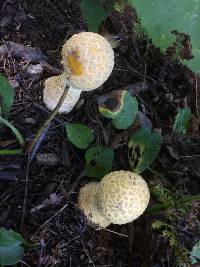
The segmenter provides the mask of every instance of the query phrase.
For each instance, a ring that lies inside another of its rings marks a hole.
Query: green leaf
[[[3,228],[0,228],[0,265],[13,265],[20,261],[24,254],[24,248],[21,246],[24,244],[24,240],[22,236],[14,231],[12,230],[7,230]]]
[[[78,124],[74,123],[75,124],[66,124],[66,130],[69,141],[75,145],[77,147],[81,149],[86,149],[93,140],[94,138],[92,130],[88,127],[82,124]]]
[[[133,122],[136,118],[138,111],[138,103],[135,97],[132,97],[130,93],[128,91],[122,90],[116,90],[116,91],[109,93],[107,96],[100,99],[99,104],[99,110],[100,112],[104,117],[113,119],[113,123],[116,128],[121,129],[127,129]]]
[[[173,131],[180,134],[186,134],[188,125],[191,118],[192,118],[192,114],[190,109],[188,108],[182,108],[184,109],[179,109],[176,118],[175,122],[173,126]]]
[[[4,118],[8,118],[7,117],[9,113],[14,100],[14,93],[13,89],[8,81],[4,76],[0,75],[0,109],[0,116],[1,114]]]
[[[89,31],[93,32],[97,32],[101,23],[107,16],[107,15],[102,5],[100,0],[81,0],[81,4],[80,5],[82,14],[86,21],[88,28]]]
[[[131,167],[134,172],[139,173],[143,172],[146,169],[151,165],[156,158],[159,152],[161,145],[162,142],[161,135],[157,132],[154,130],[152,133],[150,130],[142,128],[135,133],[130,140],[128,145],[129,153],[129,162]]]
[[[197,259],[200,260],[200,241],[198,241],[195,245],[190,253],[190,257],[192,262],[192,264],[196,264],[197,263]]]
[[[153,43],[160,48],[164,52],[168,47],[173,46],[173,44],[176,40],[176,36],[174,30],[181,34],[185,34],[190,36],[191,48],[193,58],[189,60],[182,60],[182,63],[188,66],[191,70],[195,72],[200,73],[200,37],[199,33],[200,17],[200,4],[199,0],[183,0],[179,1],[175,0],[167,0],[169,1],[161,0],[129,0],[133,7],[135,7],[139,18],[141,19],[141,23],[146,31],[148,36],[152,39]]]
[[[85,171],[87,176],[92,177],[102,177],[108,173],[112,170],[112,166],[114,154],[112,150],[112,149],[106,147],[100,146],[96,147],[92,147],[87,150],[85,156],[86,160]]]
[[[22,135],[18,130],[16,127],[15,127],[9,122],[5,119],[0,116],[0,123],[1,123],[5,125],[11,129],[11,130],[15,135],[18,141],[22,148],[23,146],[24,148],[25,142],[25,141]]]

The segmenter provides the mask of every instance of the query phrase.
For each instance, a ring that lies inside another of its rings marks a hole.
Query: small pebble
[[[36,122],[37,121],[33,118],[26,118],[24,122],[26,124],[35,124]]]
[[[56,154],[52,153],[38,153],[36,157],[37,163],[40,164],[44,164],[54,166],[57,164],[59,160]]]
[[[27,71],[26,71],[28,75],[33,76],[38,76],[42,74],[43,72],[43,67],[39,64],[35,64],[37,65],[30,64],[27,69]]]
[[[13,79],[9,79],[9,82],[13,89],[14,88],[18,88],[19,86],[19,82],[17,80]]]

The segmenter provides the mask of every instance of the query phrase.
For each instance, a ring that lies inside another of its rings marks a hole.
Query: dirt
[[[111,76],[105,84],[97,91],[83,94],[78,107],[68,115],[57,115],[49,130],[40,146],[37,156],[31,164],[27,179],[27,156],[0,156],[0,172],[7,178],[0,181],[0,225],[7,228],[11,228],[21,233],[26,240],[39,245],[27,250],[19,266],[91,266],[102,267],[149,266],[153,267],[164,266],[177,266],[174,252],[166,238],[158,231],[153,230],[151,226],[153,221],[162,218],[162,214],[153,215],[146,213],[136,221],[127,225],[113,225],[103,230],[95,230],[87,225],[85,217],[77,208],[77,196],[80,187],[92,179],[85,176],[76,182],[84,167],[84,151],[78,149],[67,140],[64,126],[66,122],[78,122],[88,125],[95,131],[95,143],[110,146],[118,142],[122,132],[111,127],[108,120],[102,117],[98,112],[97,101],[102,94],[129,86],[133,87],[135,83],[146,83],[146,90],[136,92],[140,108],[151,121],[155,128],[161,129],[163,137],[163,145],[158,158],[152,167],[158,173],[165,176],[171,184],[183,193],[196,194],[200,191],[199,172],[200,160],[199,131],[198,126],[194,129],[194,125],[198,125],[199,103],[198,98],[198,79],[185,68],[174,61],[168,55],[162,56],[158,50],[144,40],[138,40],[132,31],[132,20],[134,16],[132,10],[126,9],[124,15],[114,12],[101,29],[123,36],[119,46],[115,50],[115,67]],[[15,101],[10,114],[9,119],[21,132],[26,139],[27,143],[31,141],[39,126],[43,123],[49,112],[42,102],[42,93],[43,83],[46,78],[52,76],[58,70],[62,71],[60,52],[63,44],[68,37],[75,33],[88,30],[81,15],[79,1],[63,0],[34,0],[0,0],[0,44],[2,45],[9,41],[39,49],[52,69],[47,68],[35,75],[26,74],[28,66],[37,65],[38,61],[32,62],[9,54],[0,60],[0,73],[6,76],[12,84],[15,90]],[[173,122],[178,108],[183,106],[188,103],[196,117],[196,121],[191,128],[190,134],[193,139],[187,137],[171,134]],[[188,226],[192,221],[190,216],[199,214],[199,206],[195,203],[190,214],[186,214],[176,225],[183,242],[189,250],[198,239],[196,227]],[[112,170],[129,169],[126,144],[115,147],[115,160]],[[4,148],[16,148],[17,144],[13,136],[7,128],[0,128],[1,135],[0,146]],[[157,179],[157,174],[146,171],[143,176],[149,182]],[[104,131],[108,138],[108,145],[105,139]],[[27,197],[24,204],[25,188]]]

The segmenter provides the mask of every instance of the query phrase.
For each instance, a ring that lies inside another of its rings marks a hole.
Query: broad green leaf
[[[8,118],[7,117],[9,113],[14,100],[14,93],[13,89],[8,81],[4,76],[0,75],[0,116],[1,114],[4,118]]]
[[[184,109],[179,109],[176,118],[175,122],[173,126],[173,131],[180,134],[186,134],[188,125],[191,118],[192,118],[192,114],[190,109],[188,108],[182,108]]]
[[[197,259],[200,260],[200,241],[198,241],[192,249],[191,253],[190,251],[190,256],[192,263],[192,264],[196,264],[197,263]]]
[[[92,177],[102,177],[108,173],[112,170],[112,166],[114,154],[112,150],[112,149],[106,147],[100,146],[96,146],[98,147],[92,147],[87,150],[85,156],[86,160],[85,171],[87,176]]]
[[[5,119],[0,116],[0,125],[1,123],[3,124],[11,129],[11,130],[15,135],[18,141],[22,148],[23,146],[24,148],[25,142],[25,141],[22,135],[16,127],[15,127],[9,122]]]
[[[23,257],[24,251],[23,245],[24,241],[23,237],[19,234],[12,230],[7,230],[3,228],[0,228],[0,265],[13,265],[20,261],[21,258]]]
[[[81,0],[81,6],[80,4],[82,14],[86,21],[88,28],[89,31],[93,32],[97,32],[99,27],[102,22],[107,16],[107,15],[102,5],[100,0]]]
[[[113,119],[113,123],[116,128],[121,129],[127,129],[133,122],[136,118],[138,111],[138,103],[135,97],[132,97],[130,93],[128,91],[122,90],[117,90],[108,94],[100,99],[99,104],[99,110],[100,112],[104,117]]]
[[[88,127],[82,124],[78,124],[74,123],[75,124],[68,124],[70,123],[66,124],[66,130],[69,141],[75,145],[77,147],[81,149],[86,149],[93,140],[94,138],[92,130]]]
[[[200,0],[158,0],[128,0],[136,10],[139,17],[142,25],[146,31],[148,36],[152,39],[153,43],[157,46],[164,52],[168,47],[172,46],[176,39],[175,31],[181,34],[185,34],[190,37],[191,45],[191,49],[193,56],[193,58],[189,60],[182,60],[182,63],[188,66],[191,70],[195,72],[200,73],[200,37],[199,33],[200,17]]]
[[[156,158],[159,152],[161,145],[162,140],[161,139],[161,135],[157,132],[154,130],[152,133],[150,130],[142,128],[135,133],[130,140],[128,145],[129,153],[129,162],[131,167],[134,172],[139,173],[143,172],[146,169],[151,165]]]

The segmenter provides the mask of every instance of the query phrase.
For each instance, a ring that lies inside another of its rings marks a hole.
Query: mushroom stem
[[[30,144],[27,150],[28,154],[30,155],[33,149],[40,138],[43,132],[48,126],[54,118],[58,112],[60,108],[64,102],[64,100],[65,100],[69,90],[69,86],[67,84],[65,88],[65,89],[61,97],[54,110],[50,113],[48,117],[40,128],[37,132],[34,138]]]

